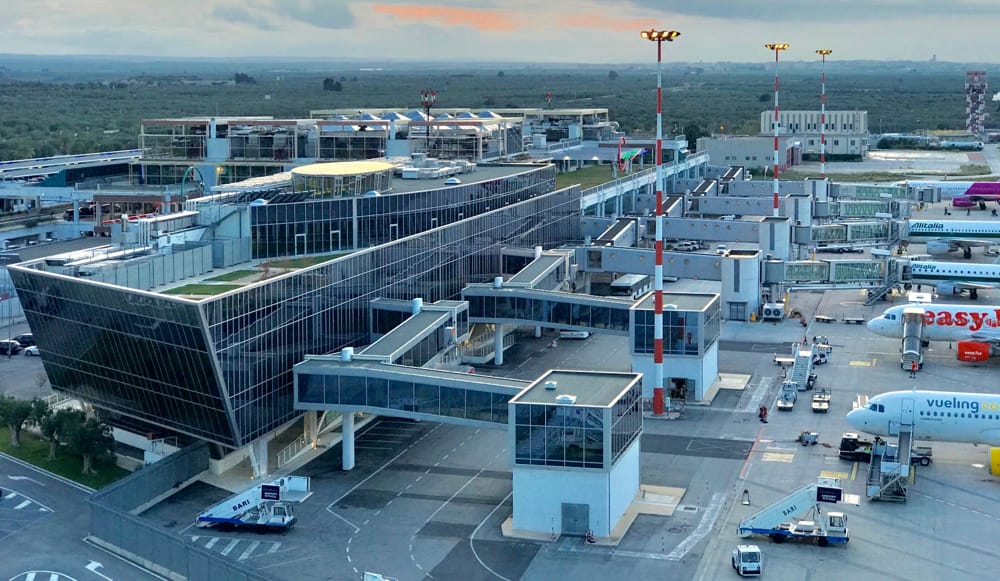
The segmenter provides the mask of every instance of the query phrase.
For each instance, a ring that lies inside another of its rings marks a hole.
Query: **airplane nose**
[[[865,425],[864,418],[865,409],[855,409],[848,413],[845,419],[849,425],[858,430],[863,430]]]

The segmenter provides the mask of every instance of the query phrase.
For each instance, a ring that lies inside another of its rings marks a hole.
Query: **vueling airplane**
[[[880,436],[897,436],[900,423],[913,425],[913,439],[1000,446],[1000,394],[986,394],[912,390],[888,392],[872,397],[866,407],[855,409],[847,414],[847,422],[857,430]]]
[[[933,305],[909,304],[889,308],[866,324],[868,329],[874,333],[882,336],[902,339],[904,312],[922,316],[924,322],[923,339],[927,341],[957,341],[957,358],[962,361],[976,362],[985,360],[1000,347],[1000,306],[949,305],[939,304]]]

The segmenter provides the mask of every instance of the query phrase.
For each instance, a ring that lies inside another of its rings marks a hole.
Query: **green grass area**
[[[600,165],[586,167],[570,173],[561,173],[557,175],[556,182],[556,188],[561,189],[576,184],[580,184],[581,189],[587,189],[607,182],[612,180],[612,166],[608,165]]]
[[[947,176],[951,181],[960,178],[994,178],[990,175],[990,166],[980,164],[964,164],[957,170],[946,171],[942,170],[927,170],[914,173],[874,172],[840,173],[827,173],[827,178],[834,182],[893,182],[911,179],[919,179],[926,176]],[[784,180],[799,180],[807,178],[819,178],[819,169],[812,171],[788,170],[780,172],[779,177]],[[755,179],[770,179],[764,177],[762,173],[754,172]]]
[[[0,451],[43,469],[67,478],[84,485],[97,489],[104,487],[128,475],[128,471],[108,462],[92,464],[97,474],[85,476],[81,474],[83,461],[81,457],[72,453],[63,446],[58,449],[54,460],[48,461],[48,443],[35,434],[22,430],[20,441],[22,446],[13,449],[10,445],[9,431],[5,429],[0,439]]]
[[[261,263],[259,266],[263,267],[266,265],[271,268],[297,269],[304,268],[320,264],[351,253],[348,252],[323,255],[311,256],[289,259],[272,260],[265,263]]]
[[[256,270],[239,270],[233,272],[206,279],[206,282],[229,282],[260,273]]]
[[[243,288],[242,285],[218,284],[190,284],[163,291],[164,294],[177,295],[215,295],[224,293],[236,289]]]

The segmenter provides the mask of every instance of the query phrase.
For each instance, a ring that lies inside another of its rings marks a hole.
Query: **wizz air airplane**
[[[944,305],[931,305],[909,304],[891,307],[867,323],[868,329],[874,333],[882,336],[901,339],[904,332],[903,327],[904,313],[921,313],[924,322],[923,341],[957,341],[957,358],[962,361],[973,362],[984,361],[1000,348],[1000,306]]]
[[[1000,195],[1000,181],[992,182],[945,181],[936,180],[921,181],[917,180],[909,181],[897,182],[896,185],[908,186],[913,188],[928,187],[935,187],[940,189],[942,198],[953,198],[957,196],[992,195]]]
[[[866,433],[882,436],[897,436],[900,423],[913,424],[913,439],[1000,446],[1000,394],[986,394],[912,390],[887,392],[870,398],[867,406],[853,410],[847,414],[846,420],[853,428]]]
[[[913,284],[930,283],[934,285],[938,294],[959,294],[968,292],[971,299],[978,299],[978,290],[984,290],[994,288],[1000,283],[1000,265],[971,263],[957,263],[916,260],[910,262],[905,268],[909,270],[909,278]]]
[[[971,258],[971,247],[986,247],[1000,243],[1000,222],[966,220],[962,221],[916,220],[909,220],[908,227],[910,242],[926,242],[927,254],[940,255],[962,249],[965,258]]]

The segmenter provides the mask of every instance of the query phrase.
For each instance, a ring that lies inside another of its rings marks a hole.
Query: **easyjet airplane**
[[[957,341],[957,359],[972,362],[987,360],[1000,346],[1000,306],[950,305],[932,305],[910,304],[892,307],[867,323],[868,329],[874,333],[885,337],[902,338],[904,313],[922,314],[924,324],[923,337],[924,341]]]
[[[900,424],[912,425],[914,439],[1000,446],[1000,394],[986,394],[912,390],[888,392],[871,397],[867,406],[853,410],[847,414],[846,420],[854,429],[879,436],[897,436]]]

